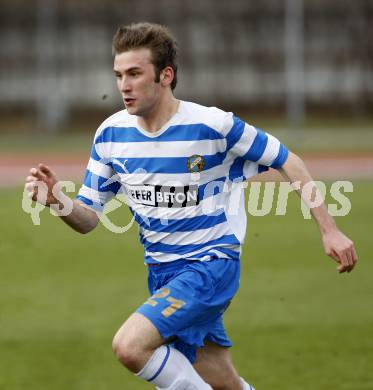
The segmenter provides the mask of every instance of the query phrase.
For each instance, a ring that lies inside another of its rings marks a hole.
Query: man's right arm
[[[89,208],[82,202],[74,198],[73,203],[72,211],[66,216],[59,216],[65,223],[78,232],[84,234],[88,233],[96,227],[98,223],[99,218],[96,212]]]
[[[60,217],[65,223],[78,232],[84,234],[89,232],[97,226],[99,218],[96,212],[89,208],[82,202],[76,199],[72,200],[65,195],[59,187],[58,181],[55,173],[47,166],[43,164],[39,164],[37,168],[33,168],[30,170],[30,174],[26,179],[26,187],[28,194],[32,199],[52,208]],[[69,201],[71,210],[68,215],[63,215],[66,213],[60,213],[59,210],[63,210],[65,206],[65,202],[64,200]],[[44,190],[40,186],[36,186],[36,182],[40,182],[44,183],[46,192],[43,194],[37,192]]]

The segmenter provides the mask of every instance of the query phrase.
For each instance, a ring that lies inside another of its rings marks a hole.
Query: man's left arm
[[[339,230],[333,218],[328,212],[323,201],[320,206],[310,208],[312,214],[319,227],[321,234],[324,247],[326,254],[339,263],[337,269],[339,273],[350,272],[356,264],[358,257],[353,242]],[[289,151],[288,157],[285,163],[278,170],[284,177],[292,183],[299,182],[301,187],[297,191],[307,205],[309,200],[302,195],[304,186],[309,183],[313,183],[313,180],[304,163],[301,158]],[[314,189],[316,196],[322,196],[314,183]]]

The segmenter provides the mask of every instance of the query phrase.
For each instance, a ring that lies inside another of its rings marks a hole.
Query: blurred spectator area
[[[246,107],[250,108],[284,110],[289,89],[289,53],[294,38],[298,67],[290,69],[300,75],[296,89],[308,110],[334,110],[339,107],[344,112],[366,115],[373,113],[373,0],[304,0],[299,16],[293,15],[295,28],[293,37],[286,24],[291,1],[265,0],[233,0],[229,1],[213,0],[89,0],[6,0],[0,3],[0,111],[33,116],[51,128],[67,123],[75,113],[84,110],[94,112],[112,112],[121,106],[116,89],[112,70],[111,39],[118,25],[139,21],[151,21],[168,25],[178,39],[180,47],[180,70],[177,96],[207,104],[219,105],[230,109]]]

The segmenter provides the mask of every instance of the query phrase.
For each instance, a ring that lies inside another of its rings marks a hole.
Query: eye
[[[136,77],[134,78],[141,76],[143,73],[144,72],[140,69],[130,69],[128,74],[132,77]]]

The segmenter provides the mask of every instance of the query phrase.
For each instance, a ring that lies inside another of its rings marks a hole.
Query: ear
[[[168,66],[161,71],[160,76],[160,82],[162,86],[169,86],[172,82],[174,78],[174,71],[172,67]]]

